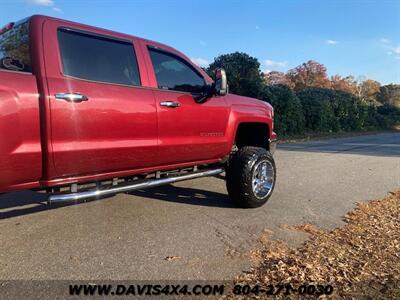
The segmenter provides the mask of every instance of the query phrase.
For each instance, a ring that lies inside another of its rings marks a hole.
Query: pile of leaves
[[[247,284],[253,286],[257,284],[264,286],[271,284],[286,283],[296,287],[305,283],[312,284],[331,284],[334,288],[334,293],[328,297],[336,299],[400,299],[400,190],[381,200],[376,200],[365,203],[358,204],[356,208],[345,217],[346,225],[331,231],[320,230],[309,224],[291,227],[291,229],[300,230],[310,234],[310,238],[297,249],[293,249],[280,241],[274,241],[267,236],[262,237],[263,248],[252,253],[257,260],[257,264],[250,272],[240,275],[236,283],[243,285]],[[265,295],[253,296],[265,299]],[[299,296],[290,295],[293,299]],[[284,299],[288,296],[279,295]]]

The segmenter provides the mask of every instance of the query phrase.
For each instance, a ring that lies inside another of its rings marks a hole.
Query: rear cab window
[[[14,24],[10,23],[0,30],[0,70],[16,71],[32,73],[32,66],[30,54],[29,39],[29,18],[21,21]]]
[[[68,28],[59,28],[57,33],[61,55],[63,74],[72,77],[91,81],[132,86],[140,86],[141,83],[138,66],[133,44],[132,42],[112,38]]]

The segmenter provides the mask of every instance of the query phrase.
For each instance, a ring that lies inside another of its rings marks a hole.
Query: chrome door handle
[[[175,101],[162,101],[161,103],[160,101],[160,106],[163,106],[172,108],[176,108],[181,106],[181,104],[179,102]]]
[[[55,96],[56,99],[63,100],[70,102],[80,102],[89,100],[88,97],[79,93],[56,93]]]

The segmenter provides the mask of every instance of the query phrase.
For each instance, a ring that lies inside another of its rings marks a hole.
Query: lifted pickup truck
[[[227,190],[232,200],[242,207],[256,207],[265,203],[275,188],[276,170],[272,155],[277,138],[273,130],[273,108],[265,102],[228,93],[226,74],[223,69],[216,70],[214,81],[200,68],[195,65],[184,55],[171,47],[149,40],[45,16],[33,16],[24,20],[6,25],[0,32],[0,193],[22,189],[42,190],[48,193],[50,202],[82,200],[189,179],[226,172]]]

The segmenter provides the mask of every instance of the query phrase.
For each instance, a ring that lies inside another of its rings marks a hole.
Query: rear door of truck
[[[43,34],[44,53],[50,106],[51,150],[53,157],[55,173],[49,176],[54,178],[96,174],[137,169],[154,166],[156,162],[157,140],[157,116],[154,96],[151,90],[141,87],[147,76],[145,67],[142,61],[140,49],[135,45],[135,40],[105,31],[75,24],[56,20],[48,20],[44,23]]]
[[[42,174],[42,159],[40,133],[39,100],[36,79],[32,71],[32,62],[30,56],[29,20],[24,20],[0,29],[0,192],[37,187]]]

